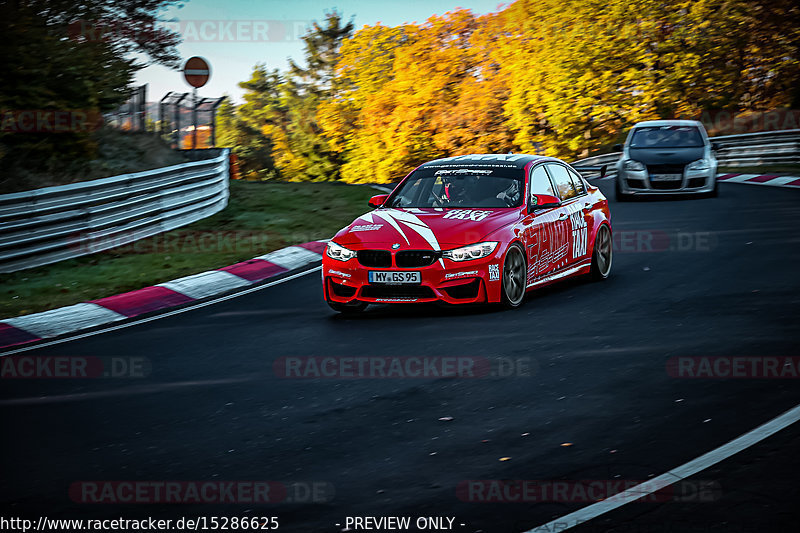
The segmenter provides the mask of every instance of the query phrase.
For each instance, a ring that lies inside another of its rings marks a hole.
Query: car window
[[[584,194],[586,191],[584,182],[581,176],[577,172],[572,169],[568,169],[569,173],[572,178],[573,185],[578,195]]]
[[[552,178],[558,192],[558,196],[564,201],[573,198],[578,194],[574,186],[567,168],[561,165],[555,164],[548,164],[547,167],[548,172]]]
[[[530,179],[530,194],[544,194],[556,196],[552,186],[552,184],[545,170],[544,165],[539,165],[533,169]]]
[[[700,147],[704,146],[703,139],[698,129],[693,126],[674,126],[665,126],[639,127],[635,128],[631,135],[630,148],[677,148]]]
[[[387,207],[405,208],[468,207],[474,208],[483,207],[508,208],[522,205],[523,195],[524,173],[522,169],[515,167],[490,167],[477,164],[464,167],[452,164],[446,165],[429,165],[416,170],[395,190],[387,203]]]

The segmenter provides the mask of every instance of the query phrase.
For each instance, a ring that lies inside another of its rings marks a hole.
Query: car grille
[[[431,288],[426,286],[380,285],[369,285],[362,288],[361,296],[371,298],[407,298],[411,299],[430,298],[434,298],[435,296]]]
[[[644,189],[646,188],[644,180],[634,179],[628,179],[627,182],[629,187],[637,189]]]
[[[409,251],[401,251],[396,253],[395,259],[397,267],[402,268],[408,268],[425,267],[431,265],[438,259],[439,255],[437,252],[420,250],[411,250]]]
[[[661,182],[657,181],[655,182],[651,181],[651,185],[652,189],[663,190],[676,190],[682,188],[682,181],[667,181]]]
[[[359,250],[357,253],[357,257],[360,264],[367,267],[391,267],[391,254],[389,251],[381,250]]]

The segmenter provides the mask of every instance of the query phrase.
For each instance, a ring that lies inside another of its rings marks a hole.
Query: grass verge
[[[378,192],[368,187],[325,183],[275,183],[231,181],[230,205],[220,213],[185,227],[103,252],[36,268],[0,275],[2,294],[0,301],[0,318],[7,318],[46,310],[113,295],[239,262],[293,244],[331,237],[337,231],[368,210],[367,199]]]

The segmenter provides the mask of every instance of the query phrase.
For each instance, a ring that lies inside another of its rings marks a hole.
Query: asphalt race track
[[[612,277],[605,282],[571,281],[531,294],[522,309],[415,307],[371,307],[362,317],[346,318],[331,312],[321,299],[319,272],[207,307],[107,333],[29,351],[22,355],[145,358],[151,369],[145,378],[2,380],[3,464],[0,487],[3,516],[82,518],[234,516],[279,516],[281,531],[342,532],[347,516],[455,516],[453,531],[518,532],[528,530],[589,504],[585,501],[483,502],[460,499],[456,487],[468,480],[647,480],[693,459],[800,404],[799,379],[682,379],[666,371],[669,358],[685,356],[797,356],[799,301],[800,190],[723,183],[717,199],[664,200],[611,204],[616,246]],[[697,475],[697,479],[714,487],[713,496],[632,503],[573,530],[582,531],[797,531],[800,430],[795,425]],[[91,480],[267,480],[325,487],[318,500],[261,505],[75,503],[68,492],[73,483]],[[282,356],[413,356],[487,357],[493,364],[524,363],[516,373],[468,379],[289,379],[277,377],[272,364]],[[613,183],[603,182],[604,192],[611,197]]]

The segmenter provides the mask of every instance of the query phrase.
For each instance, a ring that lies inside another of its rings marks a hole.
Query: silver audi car
[[[717,161],[714,153],[719,147],[710,141],[702,123],[698,121],[676,120],[654,120],[637,123],[629,133],[624,145],[615,145],[615,151],[621,151],[622,155],[616,166],[616,198],[621,201],[635,195],[678,194],[700,194],[708,196],[717,196]]]

